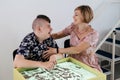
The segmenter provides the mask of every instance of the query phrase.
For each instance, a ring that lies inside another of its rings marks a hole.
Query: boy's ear
[[[36,29],[40,31],[41,30],[40,26],[37,26]]]
[[[41,29],[42,28],[38,27],[38,30],[41,31]]]

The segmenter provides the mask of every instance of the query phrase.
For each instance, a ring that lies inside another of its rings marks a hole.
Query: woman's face
[[[83,22],[83,17],[80,10],[75,10],[74,13],[74,17],[73,15],[74,22],[72,22],[76,25],[78,25]]]

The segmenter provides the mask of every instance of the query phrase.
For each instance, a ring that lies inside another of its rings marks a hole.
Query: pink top
[[[82,41],[87,42],[90,44],[90,47],[84,51],[79,54],[71,54],[70,56],[88,65],[93,68],[97,69],[97,70],[101,71],[101,69],[98,63],[98,59],[95,53],[91,54],[93,51],[94,53],[94,50],[98,41],[98,37],[99,37],[97,32],[94,30],[86,35],[86,36],[81,39],[79,39],[78,35],[84,34],[82,33],[84,32],[79,32],[78,29],[74,29],[72,25],[69,26],[63,30],[63,33],[66,35],[70,35],[70,45],[72,46],[76,46],[80,44],[82,43],[80,42],[84,42]]]

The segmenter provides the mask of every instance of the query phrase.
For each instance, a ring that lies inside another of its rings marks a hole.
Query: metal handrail
[[[116,31],[113,31],[112,35],[113,39],[112,52],[112,57],[111,70],[112,73],[111,80],[113,80],[115,79],[115,74],[114,76],[115,70],[115,43],[116,35]]]
[[[115,29],[115,28],[119,27],[120,23],[120,19],[115,25],[109,32],[105,37],[98,45],[95,50],[95,52],[99,49],[106,40],[113,32]]]

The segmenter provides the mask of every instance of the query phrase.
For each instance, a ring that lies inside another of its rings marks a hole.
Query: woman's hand
[[[56,48],[47,47],[49,48],[47,49],[49,50],[45,51],[44,51],[43,55],[44,53],[43,58],[48,58],[52,55],[57,53],[56,50]]]

